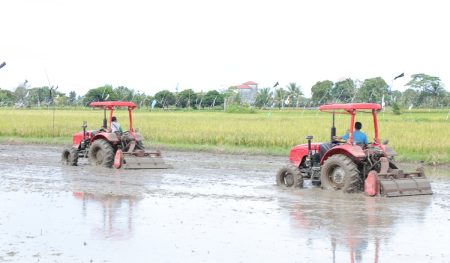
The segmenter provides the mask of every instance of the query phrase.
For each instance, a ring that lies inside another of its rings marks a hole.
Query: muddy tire
[[[351,158],[340,154],[336,154],[327,159],[324,163],[321,170],[321,184],[324,189],[329,189],[340,190],[346,193],[358,192],[361,191],[362,184],[358,169],[356,165]]]
[[[62,164],[72,166],[77,166],[78,158],[78,150],[75,148],[72,147],[68,147],[64,149],[61,156],[61,160]]]
[[[286,165],[279,170],[276,176],[276,182],[278,186],[287,187],[298,187],[302,188],[303,186],[303,178],[298,168],[292,165]]]
[[[107,168],[111,168],[114,162],[114,150],[112,146],[107,141],[100,139],[95,141],[94,141],[90,147],[88,157],[89,162],[91,165],[107,167]]]

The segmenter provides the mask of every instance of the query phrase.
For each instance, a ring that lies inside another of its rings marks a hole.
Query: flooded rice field
[[[448,168],[426,169],[435,195],[392,198],[372,198],[359,194],[343,194],[322,190],[306,184],[306,189],[284,190],[275,186],[275,173],[286,161],[287,157],[256,156],[167,151],[163,152],[165,160],[175,168],[166,170],[119,170],[90,167],[84,159],[77,168],[60,165],[60,147],[0,144],[0,262],[450,262],[450,173]]]

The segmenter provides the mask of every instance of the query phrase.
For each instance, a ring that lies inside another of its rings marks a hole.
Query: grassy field
[[[309,110],[287,111],[260,111],[254,114],[247,114],[199,111],[193,112],[150,112],[146,110],[135,110],[134,115],[134,127],[139,129],[146,139],[146,144],[182,149],[214,149],[222,151],[278,154],[287,155],[291,146],[306,142],[305,135],[313,135],[316,142],[329,140],[332,114]],[[400,160],[415,161],[423,161],[429,163],[450,163],[450,120],[446,119],[448,110],[425,110],[393,115],[387,112],[378,114],[380,139],[389,139],[389,143],[397,152]],[[0,109],[0,140],[19,140],[28,142],[59,143],[70,144],[72,133],[80,131],[83,120],[88,122],[88,129],[97,129],[101,126],[103,111],[89,109],[67,110],[36,109],[32,110],[17,109]],[[363,128],[369,139],[373,137],[373,127],[371,114],[366,113],[357,115],[357,119],[363,123]],[[349,115],[336,115],[337,134],[344,134],[349,124]],[[127,111],[120,110],[115,112],[124,129],[128,127]]]

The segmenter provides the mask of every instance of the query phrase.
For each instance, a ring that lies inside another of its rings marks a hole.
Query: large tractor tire
[[[78,151],[76,148],[70,147],[66,147],[68,148],[64,148],[64,149],[61,156],[61,160],[64,165],[77,166],[78,158]]]
[[[298,187],[302,188],[303,186],[303,178],[301,174],[299,169],[293,165],[289,164],[281,168],[278,172],[276,176],[276,181],[277,185],[285,187]]]
[[[356,165],[351,158],[341,154],[336,154],[327,159],[324,163],[321,170],[321,184],[323,188],[328,189],[340,190],[346,193],[358,192],[361,190],[362,184],[361,178],[358,170]]]
[[[94,141],[90,147],[88,157],[89,162],[91,165],[107,167],[107,168],[111,168],[114,162],[114,150],[110,143],[104,140],[100,139],[95,141]]]

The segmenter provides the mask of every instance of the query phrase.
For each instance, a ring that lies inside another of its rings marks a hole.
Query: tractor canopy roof
[[[381,105],[374,103],[352,103],[350,104],[333,104],[323,105],[319,107],[320,112],[321,111],[329,112],[342,113],[346,113],[351,114],[355,112],[353,111],[367,111],[372,112],[370,111],[375,110],[377,111],[382,109]]]
[[[125,107],[129,109],[130,110],[137,108],[137,105],[136,104],[132,102],[116,101],[104,101],[102,102],[91,102],[89,106],[95,108],[99,108],[111,110],[117,107]]]

